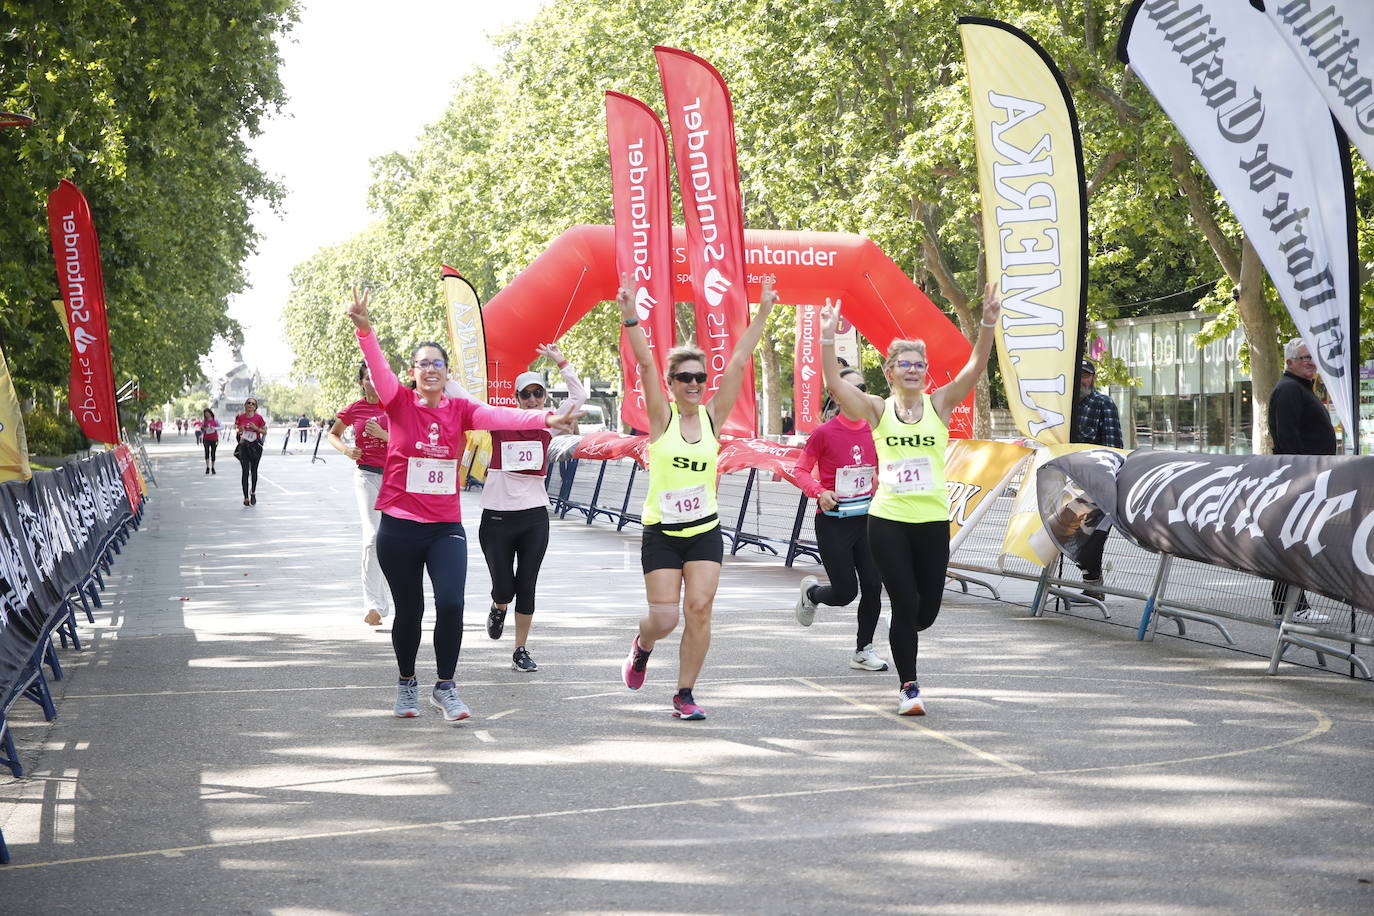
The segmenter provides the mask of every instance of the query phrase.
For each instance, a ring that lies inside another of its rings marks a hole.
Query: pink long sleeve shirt
[[[376,509],[392,516],[419,522],[461,522],[461,508],[458,492],[459,463],[465,446],[465,432],[470,429],[539,429],[547,427],[547,413],[483,405],[465,398],[441,397],[436,407],[429,407],[416,393],[404,387],[384,357],[374,334],[360,332],[356,334],[380,401],[387,415],[390,435]]]
[[[876,473],[877,457],[872,432],[866,421],[849,419],[841,414],[821,425],[810,435],[796,464],[798,484],[808,497],[815,498],[828,489],[841,498],[856,498],[871,495],[876,487]]]

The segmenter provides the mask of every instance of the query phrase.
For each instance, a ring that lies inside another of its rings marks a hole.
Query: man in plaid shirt
[[[1075,441],[1123,449],[1124,443],[1118,410],[1114,401],[1106,394],[1096,391],[1094,387],[1096,371],[1094,363],[1086,359],[1081,362],[1080,383],[1080,401],[1076,417],[1077,435]]]
[[[1086,358],[1081,362],[1079,384],[1079,405],[1076,417],[1076,441],[1123,449],[1124,443],[1117,406],[1109,396],[1095,390],[1096,365]],[[1101,601],[1105,596],[1099,587],[1102,581],[1102,557],[1110,526],[1105,526],[1093,532],[1081,550],[1076,561],[1082,571],[1085,586],[1084,596]]]

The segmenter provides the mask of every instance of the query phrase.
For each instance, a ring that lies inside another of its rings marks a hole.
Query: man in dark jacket
[[[1314,393],[1314,380],[1317,370],[1306,344],[1299,337],[1287,343],[1284,350],[1286,368],[1269,397],[1268,424],[1275,454],[1333,455],[1337,453],[1337,442],[1328,411]]]
[[[1327,409],[1314,392],[1314,379],[1318,371],[1308,348],[1301,338],[1295,338],[1284,345],[1285,370],[1271,394],[1268,409],[1268,423],[1274,454],[1333,455],[1337,453],[1337,441]],[[1309,608],[1304,596],[1300,594],[1294,620],[1307,623],[1326,623],[1330,617]],[[1289,585],[1275,581],[1272,593],[1275,614],[1282,614]]]

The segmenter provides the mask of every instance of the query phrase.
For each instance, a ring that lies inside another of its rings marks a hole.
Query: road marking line
[[[935,782],[975,781],[984,779],[1005,778],[1004,774],[984,774],[915,777],[876,784],[692,799],[681,799],[653,802],[430,822],[423,822],[273,837],[229,841],[29,863],[6,865],[5,871],[141,858],[152,856],[178,857],[193,852],[262,846],[291,842],[386,834],[435,829],[459,829],[475,826],[578,816],[586,816],[695,806],[710,807],[748,802],[870,791],[876,789],[902,788]]]
[[[935,730],[917,721],[914,717],[902,716],[857,699],[805,678],[793,678],[798,682],[820,692],[830,695],[889,720],[893,720],[981,759],[1017,773],[1029,775],[1036,775],[1034,771]]]

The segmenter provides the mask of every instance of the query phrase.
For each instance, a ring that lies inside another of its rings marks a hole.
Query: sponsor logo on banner
[[[1153,550],[1288,582],[1366,608],[1374,605],[1374,458],[1315,456],[1200,456],[1148,451],[1132,453],[1116,476],[1117,523],[1136,543]]]
[[[1346,132],[1367,162],[1374,163],[1374,4],[1367,0],[1267,0],[1265,12]]]
[[[92,439],[108,443],[119,442],[118,415],[107,327],[105,296],[98,241],[87,201],[74,184],[64,179],[49,196],[48,211],[50,234],[68,329],[72,344],[69,378],[69,404],[83,432]]]
[[[1086,313],[1086,219],[1081,147],[1073,104],[1061,77],[1043,50],[1029,36],[997,20],[966,18],[959,20],[971,91],[988,273],[998,283],[1003,309],[996,335],[999,363],[1013,417],[1022,433],[1048,445],[1070,441],[1079,354]]]
[[[1348,150],[1321,93],[1265,13],[1233,0],[1135,0],[1126,18],[1117,52],[1158,100],[1226,200],[1261,259],[1324,378],[1349,442],[1356,442],[1354,405],[1358,346],[1352,315],[1352,295],[1358,288],[1352,185]],[[1333,39],[1334,20],[1326,16],[1324,29],[1314,25],[1305,35],[1308,42]],[[1270,0],[1269,4],[1298,14],[1301,7]],[[1313,15],[1334,6],[1313,2]],[[1294,21],[1301,27],[1310,21],[1306,16]]]
[[[608,91],[605,99],[615,221],[614,242],[617,276],[628,276],[634,288],[635,309],[656,367],[656,377],[648,382],[656,385],[664,374],[666,353],[673,345],[676,333],[671,262],[672,232],[667,142],[662,123],[650,108],[635,98]],[[628,330],[622,328],[620,345],[623,386],[622,420],[634,429],[649,430],[643,378],[629,343]]]
[[[819,307],[809,304],[799,304],[797,308],[797,326],[794,355],[794,377],[793,384],[795,433],[802,434],[813,432],[823,421],[821,414],[822,402],[823,375],[820,364],[821,352],[819,341]]]
[[[706,353],[707,398],[714,394],[733,350],[749,323],[749,304],[747,300],[743,218],[734,134],[733,113],[729,93],[718,72],[707,61],[686,52],[661,46],[655,48],[668,113],[687,234],[687,256],[693,278],[698,346]],[[738,398],[721,431],[728,435],[752,437],[757,429],[754,375],[751,355],[747,363]]]

